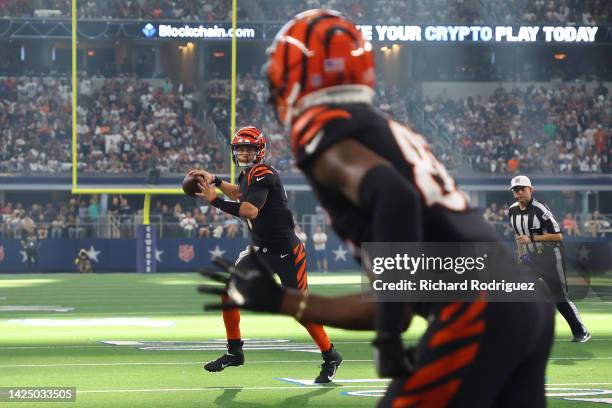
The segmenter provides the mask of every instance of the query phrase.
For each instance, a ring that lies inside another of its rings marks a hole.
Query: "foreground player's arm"
[[[325,187],[339,191],[355,205],[365,212],[369,218],[373,242],[421,242],[423,237],[421,197],[413,185],[384,158],[354,140],[347,139],[335,144],[323,152],[315,161],[312,174],[316,181]],[[396,356],[404,355],[401,334],[410,324],[413,313],[412,307],[407,303],[377,302],[374,323],[377,335],[373,344],[378,373],[384,377],[394,377],[406,375],[409,364]],[[410,222],[397,222],[408,217]]]
[[[422,213],[420,196],[413,186],[385,159],[354,140],[345,140],[331,146],[318,157],[313,166],[313,177],[323,186],[340,191],[354,204],[369,214],[373,241],[380,242],[418,242],[422,240]],[[402,303],[380,303],[376,326],[380,335],[399,334],[410,313]],[[410,216],[410,222],[397,222]]]
[[[372,301],[364,301],[361,294],[355,294],[333,297],[328,297],[316,295],[307,295],[306,300],[304,297],[306,293],[293,290],[287,290],[283,298],[280,309],[281,313],[287,315],[296,317],[301,323],[306,323],[310,322],[317,323],[327,326],[351,330],[374,330],[375,303]]]
[[[230,296],[231,301],[219,304],[206,304],[206,310],[221,308],[236,307],[250,310],[277,313],[292,316],[302,323],[314,322],[339,328],[354,330],[372,330],[374,326],[375,303],[370,301],[363,301],[361,294],[356,294],[334,297],[311,295],[305,292],[282,287],[273,279],[274,271],[265,262],[257,252],[252,252],[252,256],[256,265],[255,269],[239,269],[230,261],[220,258],[213,259],[214,264],[219,265],[224,272],[216,272],[206,269],[201,272],[206,278],[223,283],[222,287],[207,284],[199,286],[199,292]]]

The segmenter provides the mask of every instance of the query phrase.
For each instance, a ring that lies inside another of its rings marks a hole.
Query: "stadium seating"
[[[281,2],[273,0],[254,0],[248,5],[239,2],[238,18],[243,21],[267,21],[284,22],[301,9],[322,7],[336,9],[355,21],[362,22],[395,24],[406,23],[417,24],[440,23],[463,24],[531,24],[603,25],[610,23],[612,14],[612,3],[605,0],[572,1],[563,0],[541,1],[516,0],[510,1],[500,0],[475,2],[436,0],[417,0],[409,2],[401,0],[384,0],[373,2],[362,0],[309,0],[305,1],[289,0]],[[221,0],[148,0],[127,2],[121,1],[86,0],[78,3],[79,18],[94,19],[108,18],[119,19],[226,21],[230,18],[229,1]],[[70,16],[70,0],[39,0],[35,1],[3,0],[0,4],[0,16],[23,17],[36,16],[36,10],[59,10],[59,17]]]

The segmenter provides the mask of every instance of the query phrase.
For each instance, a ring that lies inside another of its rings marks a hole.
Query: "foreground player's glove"
[[[416,352],[414,348],[405,349],[402,341],[400,337],[395,335],[387,338],[378,337],[373,341],[374,357],[377,371],[380,377],[392,378],[405,377],[409,376],[413,371],[414,364],[416,359]]]
[[[254,311],[273,312],[279,312],[284,294],[284,290],[274,279],[272,270],[256,251],[251,253],[256,265],[256,269],[239,269],[226,259],[219,257],[213,258],[213,262],[225,272],[216,272],[205,268],[200,274],[209,279],[225,284],[224,288],[207,284],[198,287],[198,292],[227,296],[231,299],[227,302],[211,304],[205,304],[205,310],[213,310],[233,308],[237,307]]]

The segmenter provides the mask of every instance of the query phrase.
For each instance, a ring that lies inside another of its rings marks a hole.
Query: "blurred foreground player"
[[[469,210],[467,199],[431,152],[423,138],[406,127],[380,114],[372,105],[375,75],[371,48],[354,25],[335,12],[327,10],[311,10],[298,15],[281,29],[270,48],[267,72],[270,84],[271,100],[281,121],[290,126],[292,148],[298,164],[331,217],[333,229],[350,245],[357,248],[361,242],[497,241],[481,215]],[[433,303],[387,303],[363,302],[361,293],[339,297],[323,297],[281,288],[269,276],[273,267],[261,263],[256,270],[243,270],[219,261],[230,273],[228,293],[234,303],[250,310],[270,311],[290,315],[303,322],[316,322],[341,328],[376,330],[375,358],[379,375],[394,378],[379,405],[387,407],[545,407],[544,374],[554,329],[553,307],[546,303],[489,303],[484,293],[479,302]],[[418,344],[413,365],[402,343],[401,336],[415,312],[427,318],[430,325]],[[207,271],[205,275],[221,281],[223,276]],[[204,285],[200,290],[209,293],[213,288]]]
[[[304,292],[308,290],[306,266],[306,254],[304,244],[296,237],[292,213],[288,210],[286,193],[276,170],[272,167],[264,163],[266,148],[265,138],[257,128],[250,126],[238,130],[231,144],[234,161],[241,170],[237,185],[225,182],[205,171],[191,171],[190,175],[198,175],[204,177],[204,183],[200,184],[201,191],[198,195],[208,200],[210,204],[231,215],[245,218],[251,234],[253,244],[240,254],[235,264],[242,268],[251,268],[253,264],[250,247],[262,255],[279,276],[283,286]],[[240,311],[236,308],[222,310],[228,343],[228,352],[217,359],[206,364],[204,368],[211,372],[221,371],[229,366],[241,366],[244,362],[243,343],[240,330]],[[306,323],[305,327],[321,351],[324,362],[314,383],[328,383],[332,381],[342,360],[341,355],[336,351],[325,330],[320,324]],[[216,196],[215,186],[230,198],[238,201],[227,201]]]

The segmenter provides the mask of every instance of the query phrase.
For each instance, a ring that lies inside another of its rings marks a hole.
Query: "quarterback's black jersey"
[[[343,104],[313,107],[304,112],[295,123],[292,130],[292,147],[299,167],[304,171],[322,204],[329,212],[335,229],[341,237],[357,246],[362,242],[372,241],[368,226],[370,222],[366,215],[340,192],[322,186],[309,175],[309,170],[315,158],[333,144],[349,138],[355,140],[390,162],[408,181],[414,185],[422,198],[423,210],[423,240],[433,242],[492,242],[498,239],[479,213],[470,210],[467,196],[457,188],[454,181],[442,164],[437,161],[423,137],[405,126],[386,117],[368,104]],[[405,219],[400,220],[408,229],[417,227],[412,223],[411,214],[407,213]]]
[[[280,250],[293,248],[298,241],[294,231],[295,227],[292,215],[288,207],[287,196],[277,171],[273,167],[266,164],[259,164],[241,173],[238,179],[239,187],[239,201],[243,202],[250,201],[260,209],[256,219],[246,221],[251,233],[253,244],[261,247]],[[264,196],[263,203],[253,199]]]

